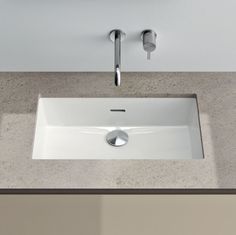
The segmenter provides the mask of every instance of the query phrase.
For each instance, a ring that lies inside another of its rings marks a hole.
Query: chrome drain
[[[110,132],[109,132],[106,137],[106,140],[108,144],[115,147],[119,147],[123,146],[128,143],[128,140],[129,138],[127,133],[121,130],[115,130]]]

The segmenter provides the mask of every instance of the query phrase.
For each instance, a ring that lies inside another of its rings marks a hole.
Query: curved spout
[[[121,72],[119,67],[116,67],[115,70],[115,84],[116,86],[120,86],[121,84]]]
[[[114,77],[116,87],[121,85],[121,41],[122,39],[125,35],[122,31],[117,29],[110,32],[110,37],[111,39],[114,43]]]

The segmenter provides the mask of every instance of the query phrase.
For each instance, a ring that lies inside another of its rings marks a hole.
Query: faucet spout
[[[121,73],[120,69],[121,63],[121,32],[120,30],[116,30],[115,32],[114,51],[114,55],[116,56],[114,56],[115,74],[115,84],[116,86],[120,86],[121,84]]]
[[[115,70],[115,84],[116,86],[120,86],[121,84],[121,72],[119,67],[116,67]]]
[[[125,37],[125,33],[124,33],[120,30],[117,29],[110,32],[110,38],[114,43],[114,77],[116,87],[121,85],[121,40]]]

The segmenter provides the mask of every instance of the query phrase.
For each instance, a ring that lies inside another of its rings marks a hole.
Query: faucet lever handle
[[[156,42],[157,34],[152,30],[146,30],[142,32],[141,37],[143,44],[143,48],[147,53],[147,59],[150,60],[151,58],[151,52],[153,52],[156,48]]]

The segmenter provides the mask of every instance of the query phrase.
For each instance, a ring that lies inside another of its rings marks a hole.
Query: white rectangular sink
[[[39,98],[35,136],[33,151],[33,159],[203,159],[203,154],[197,104],[195,98]],[[115,147],[107,143],[107,134],[115,130],[121,130],[127,134],[128,138],[125,145],[119,147]]]

